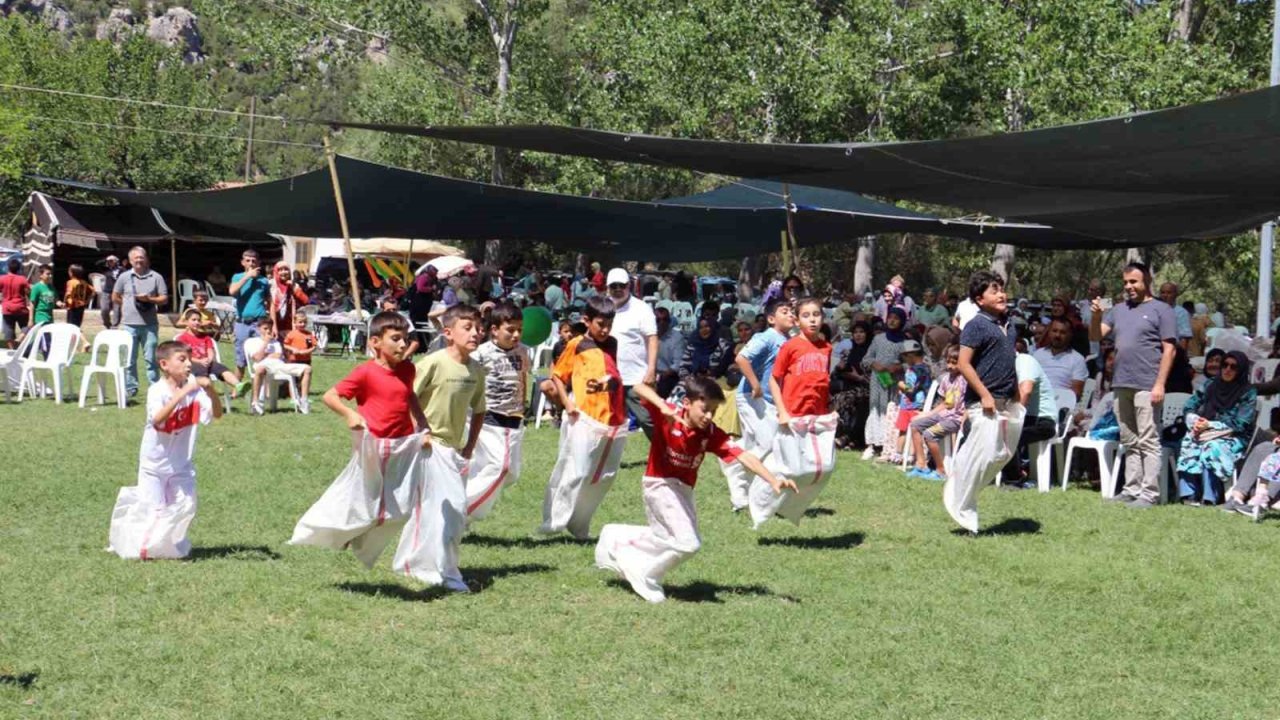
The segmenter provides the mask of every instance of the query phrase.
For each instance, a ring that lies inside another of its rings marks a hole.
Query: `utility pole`
[[[1256,321],[1256,335],[1260,337],[1270,336],[1272,294],[1273,248],[1275,221],[1270,221],[1262,225],[1259,256],[1258,303]],[[1273,16],[1273,38],[1271,55],[1270,82],[1272,86],[1280,85],[1280,0],[1275,0]]]
[[[249,108],[249,119],[247,143],[244,170],[244,182],[247,184],[251,182],[251,171],[255,126],[256,96],[251,96]]]

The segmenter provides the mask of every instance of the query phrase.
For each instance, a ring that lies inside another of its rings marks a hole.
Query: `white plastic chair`
[[[178,293],[179,305],[178,309],[179,315],[185,309],[188,304],[194,302],[194,294],[197,289],[205,289],[199,282],[189,279],[180,279],[178,282]]]
[[[1280,367],[1280,359],[1269,358],[1257,362],[1254,367],[1253,377],[1250,382],[1257,383],[1264,382],[1271,379],[1275,373],[1277,367]]]
[[[299,412],[298,402],[300,392],[295,378],[287,373],[273,372],[266,376],[259,391],[259,397],[252,399],[261,402],[266,399],[266,405],[272,411],[276,411],[278,404],[279,389],[281,384],[287,385],[291,393],[294,410]],[[246,357],[248,377],[252,378],[255,373],[256,364],[253,358],[265,346],[265,341],[257,336],[244,340],[244,352]]]
[[[230,412],[232,403],[232,388],[224,383],[222,383],[224,390],[223,404],[225,412]],[[222,364],[219,345],[218,341],[212,344],[215,363]],[[221,378],[211,377],[210,380],[214,382],[221,382]]]
[[[1174,472],[1178,458],[1178,450],[1165,448],[1162,444],[1159,483],[1160,503],[1168,503],[1172,497],[1170,493]],[[1159,427],[1162,429],[1172,425],[1184,415],[1185,405],[1192,395],[1187,393],[1167,393],[1164,399]]]
[[[1097,455],[1100,474],[1101,495],[1103,499],[1114,497],[1116,492],[1116,484],[1122,451],[1122,447],[1117,441],[1093,439],[1086,437],[1074,437],[1067,443],[1065,467],[1062,474],[1064,491],[1070,474],[1072,459],[1076,451],[1093,452]]]
[[[80,328],[68,323],[52,323],[41,326],[35,342],[37,349],[45,336],[49,338],[49,351],[46,359],[39,359],[38,354],[34,349],[23,359],[21,380],[19,388],[18,401],[22,401],[28,382],[34,388],[35,372],[41,370],[50,372],[56,403],[61,404],[64,372],[70,368],[75,352],[81,341]]]
[[[79,407],[84,409],[91,382],[96,385],[99,406],[105,404],[105,376],[114,380],[115,393],[118,408],[125,409],[127,404],[125,378],[124,372],[130,361],[133,343],[131,334],[123,330],[108,329],[100,332],[95,336],[90,355],[90,362],[83,371],[79,395]]]
[[[1032,460],[1031,465],[1031,474],[1036,479],[1039,492],[1047,492],[1051,489],[1052,479],[1054,448],[1059,447],[1057,467],[1059,476],[1063,478],[1063,489],[1066,489],[1065,454],[1061,448],[1065,442],[1071,424],[1070,419],[1076,404],[1076,395],[1068,388],[1055,388],[1055,399],[1058,409],[1058,415],[1055,436],[1048,440],[1033,443],[1027,447]]]
[[[673,322],[680,331],[687,333],[692,331],[696,325],[696,318],[692,306],[686,302],[672,302],[670,309],[672,316]]]
[[[1223,332],[1224,328],[1214,327],[1210,327],[1205,330],[1206,346],[1206,351],[1214,348],[1217,336]]]
[[[99,306],[99,299],[105,291],[106,281],[105,274],[95,272],[88,275],[90,282],[94,290],[94,294],[90,302],[86,309],[93,309]]]
[[[1092,400],[1098,384],[1098,379],[1091,377],[1086,380],[1082,389],[1082,393],[1074,408],[1078,412],[1085,411]]]
[[[6,403],[10,401],[12,388],[23,384],[23,363],[26,357],[32,352],[36,338],[44,323],[28,327],[26,333],[17,347],[13,350],[5,349],[0,349],[0,383],[4,384],[5,397]],[[30,392],[35,393],[34,386]]]

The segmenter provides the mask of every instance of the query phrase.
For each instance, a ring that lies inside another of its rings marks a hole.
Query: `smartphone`
[[[1113,309],[1113,301],[1109,298],[1102,297],[1104,298],[1099,298],[1099,306],[1105,311]]]

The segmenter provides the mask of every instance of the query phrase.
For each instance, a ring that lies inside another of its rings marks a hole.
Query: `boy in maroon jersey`
[[[609,524],[602,528],[595,554],[597,567],[620,573],[642,598],[654,604],[666,600],[660,583],[665,574],[697,552],[700,546],[693,492],[698,470],[707,451],[727,462],[736,461],[767,482],[777,494],[785,488],[797,490],[792,481],[775,477],[756,456],[735,446],[727,434],[711,422],[716,410],[724,400],[723,391],[713,380],[703,377],[691,377],[685,380],[686,393],[678,407],[668,405],[648,386],[640,384],[633,386],[654,421],[654,432],[642,489],[649,526]]]

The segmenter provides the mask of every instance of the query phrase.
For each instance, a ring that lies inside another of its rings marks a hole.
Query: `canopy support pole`
[[[413,282],[413,272],[410,266],[410,262],[412,257],[413,247],[415,238],[410,237],[409,247],[405,259],[405,276],[406,286]]]
[[[179,305],[177,272],[176,271],[176,238],[170,237],[171,263],[171,282],[169,295],[171,300],[172,312],[177,313]]]
[[[331,177],[336,205],[343,237],[345,251],[348,265],[352,295],[355,310],[359,313],[363,310],[347,218],[336,165],[335,156],[330,139],[330,134],[326,132],[323,138],[324,150]]]
[[[1273,254],[1275,221],[1264,223],[1261,231],[1259,252],[1258,291],[1256,321],[1256,335],[1260,337],[1270,336],[1272,294]],[[1271,53],[1270,86],[1280,85],[1280,0],[1275,1],[1273,15],[1273,33]]]
[[[797,245],[793,219],[793,206],[789,183],[783,183],[783,190],[787,229],[782,238],[784,247],[783,256],[783,262],[784,276],[788,276],[798,271]]]

